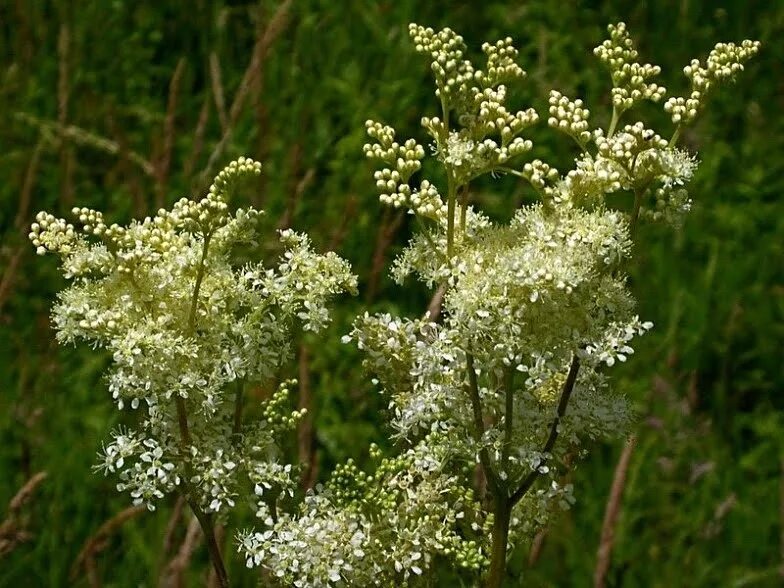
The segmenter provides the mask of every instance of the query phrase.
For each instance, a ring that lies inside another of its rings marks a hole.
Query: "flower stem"
[[[546,454],[551,452],[554,446],[559,434],[558,428],[561,420],[564,416],[572,393],[575,385],[580,366],[579,358],[574,354],[561,394],[556,414],[552,422],[550,432],[541,453]],[[524,478],[520,485],[510,498],[512,507],[519,502],[532,486],[540,474],[538,469],[534,469]]]
[[[228,588],[229,584],[225,567],[215,533],[212,517],[207,513],[203,512],[192,492],[190,485],[192,474],[188,453],[188,449],[192,442],[188,422],[187,408],[183,397],[177,394],[175,399],[180,435],[180,443],[186,470],[183,482],[184,492],[190,507],[199,522],[205,538],[209,555],[213,565],[220,588]],[[203,247],[196,278],[188,320],[188,334],[192,336],[195,332],[199,293],[206,269],[206,260],[211,234],[204,235]]]
[[[495,496],[494,501],[491,558],[490,569],[485,583],[486,588],[500,588],[504,579],[506,571],[506,560],[508,541],[509,529],[512,507],[511,501],[505,496]]]
[[[615,131],[617,125],[620,119],[620,112],[614,105],[613,109],[611,121],[608,130],[607,135],[608,139],[612,137]]]

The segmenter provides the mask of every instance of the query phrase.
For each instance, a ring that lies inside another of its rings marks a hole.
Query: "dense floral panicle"
[[[306,330],[320,330],[329,320],[326,303],[340,292],[356,292],[356,282],[348,263],[333,253],[315,254],[306,236],[285,230],[279,236],[284,253],[275,269],[258,264],[236,266],[231,255],[236,244],[256,242],[258,211],[248,209],[229,214],[227,197],[241,179],[259,174],[260,164],[242,157],[219,173],[205,198],[198,200],[181,199],[170,209],[126,226],[106,225],[100,212],[85,208],[74,208],[75,225],[40,212],[29,236],[38,250],[57,252],[71,285],[60,293],[52,314],[58,340],[67,343],[85,340],[108,351],[112,360],[107,374],[108,388],[119,409],[126,407],[144,412],[137,431],[118,432],[103,452],[101,470],[119,473],[119,489],[129,491],[134,501],[152,506],[154,500],[173,490],[185,478],[205,512],[218,512],[234,506],[240,472],[261,472],[271,455],[277,423],[299,418],[300,413],[288,414],[280,400],[282,392],[274,395],[265,408],[263,430],[253,429],[261,447],[237,445],[235,439],[245,431],[234,430],[235,388],[240,382],[258,382],[273,375],[290,355],[289,330],[292,323],[300,320]],[[183,449],[174,398],[183,399],[189,409],[190,446]]]

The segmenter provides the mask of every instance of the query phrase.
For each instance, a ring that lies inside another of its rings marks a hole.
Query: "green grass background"
[[[321,475],[348,456],[364,462],[369,442],[384,443],[384,403],[361,372],[357,352],[338,341],[362,309],[420,314],[431,294],[415,285],[401,288],[389,282],[385,269],[410,236],[410,226],[378,204],[369,165],[362,156],[365,118],[376,118],[424,141],[418,119],[437,110],[427,63],[410,48],[406,26],[411,21],[459,30],[477,55],[482,41],[512,36],[529,79],[512,93],[514,103],[545,111],[550,87],[585,99],[596,122],[608,122],[609,77],[591,54],[609,22],[627,21],[643,58],[663,67],[662,83],[677,94],[686,90],[680,69],[693,57],[705,57],[717,40],[761,39],[765,47],[736,85],[717,92],[704,116],[684,135],[684,144],[700,153],[701,165],[691,189],[696,204],[682,231],[644,226],[631,279],[643,317],[657,324],[629,363],[613,375],[634,400],[640,415],[608,582],[610,586],[777,586],[784,582],[784,427],[782,389],[784,382],[784,148],[784,4],[767,1],[443,1],[297,0],[293,2],[124,1],[91,2],[0,0],[0,520],[17,489],[36,471],[49,473],[20,516],[31,537],[0,559],[0,586],[89,586],[82,570],[71,580],[68,573],[83,543],[128,503],[109,480],[90,473],[102,439],[120,421],[100,378],[108,360],[89,348],[58,348],[48,323],[48,308],[63,283],[52,258],[36,258],[26,239],[26,227],[39,208],[63,214],[76,204],[102,208],[113,222],[144,215],[204,186],[204,169],[224,133],[209,63],[217,64],[228,113],[258,43],[261,48],[248,91],[213,169],[242,154],[264,162],[263,178],[236,203],[266,208],[269,234],[284,223],[309,232],[319,248],[337,248],[360,276],[360,297],[339,301],[334,325],[318,339],[303,339],[313,398],[314,440]],[[603,515],[621,443],[597,446],[572,474],[578,504],[552,522],[535,563],[520,549],[513,559],[509,586],[590,586]],[[95,562],[102,586],[154,586],[167,559],[161,543],[173,503],[167,502],[158,512],[134,518],[111,535]],[[505,178],[480,184],[478,201],[500,220],[531,194],[518,182]],[[540,126],[532,132],[536,155],[566,169],[573,154],[569,142]],[[194,554],[188,580],[201,585],[208,564],[202,548]],[[229,571],[237,586],[253,585],[255,577],[234,557]],[[661,110],[650,106],[642,114],[667,129]],[[133,161],[133,153],[153,164],[151,174]],[[180,62],[176,100],[169,89]],[[109,150],[96,137],[114,142]]]

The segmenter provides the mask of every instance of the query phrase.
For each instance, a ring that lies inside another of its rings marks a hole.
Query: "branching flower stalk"
[[[38,214],[29,234],[40,255],[52,251],[60,256],[64,275],[72,284],[61,293],[52,315],[58,340],[67,343],[84,340],[111,353],[112,363],[106,379],[118,410],[131,409],[133,426],[116,430],[100,455],[99,470],[119,476],[118,490],[130,492],[134,504],[142,504],[152,511],[168,492],[184,496],[202,528],[219,585],[230,585],[214,531],[217,519],[223,522],[238,499],[255,501],[259,513],[274,513],[278,496],[294,494],[289,473],[297,468],[282,462],[279,436],[293,430],[304,412],[287,409],[291,381],[284,382],[272,396],[249,412],[253,418],[243,420],[244,384],[270,379],[291,356],[290,331],[296,322],[306,330],[318,331],[330,320],[326,304],[337,293],[357,291],[348,263],[331,253],[322,256],[312,251],[307,237],[287,230],[279,233],[284,252],[276,268],[240,261],[238,250],[256,244],[258,211],[251,209],[229,213],[228,197],[240,181],[261,172],[259,163],[243,158],[231,163],[216,177],[206,197],[197,201],[182,198],[173,208],[125,226],[105,224],[101,211],[75,207],[76,225],[43,212]]]
[[[634,353],[629,342],[653,326],[638,319],[623,271],[632,248],[631,232],[641,218],[677,223],[691,204],[683,187],[694,173],[695,159],[639,122],[621,127],[621,119],[641,100],[661,101],[666,90],[651,81],[660,68],[640,62],[624,24],[618,24],[595,53],[611,72],[613,113],[608,131],[592,128],[584,104],[554,91],[550,95],[548,125],[570,136],[580,148],[574,169],[563,175],[542,160],[522,160],[533,144],[521,134],[539,118],[533,109],[512,112],[506,108],[506,83],[524,78],[510,38],[483,46],[487,67],[480,71],[467,58],[463,39],[449,28],[439,31],[411,24],[410,31],[416,50],[430,57],[442,116],[421,119],[446,178],[446,198],[428,178],[413,182],[427,150],[415,140],[396,141],[394,128],[368,120],[365,155],[382,163],[374,175],[381,202],[414,214],[421,229],[392,267],[398,282],[413,274],[432,288],[446,288],[440,323],[381,315],[359,317],[346,341],[354,341],[366,354],[365,365],[389,396],[395,438],[409,447],[398,457],[383,457],[374,446],[370,451],[378,466],[366,474],[350,462],[306,500],[300,511],[269,522],[265,529],[239,535],[248,566],[262,565],[280,579],[280,586],[428,586],[428,575],[441,561],[491,588],[503,584],[509,545],[531,540],[555,508],[568,508],[573,501],[571,485],[561,485],[567,455],[593,439],[625,434],[632,416],[626,398],[612,390],[604,370]],[[483,174],[508,173],[527,180],[541,197],[541,203],[520,208],[507,225],[495,224],[468,203],[469,184]],[[759,45],[749,42],[716,45],[705,68],[693,64],[687,73],[702,90],[740,70]],[[678,128],[700,107],[704,91],[685,106],[677,98],[666,106]],[[618,191],[632,198],[625,210],[611,210],[605,196]],[[479,466],[486,481],[484,495],[473,490],[473,471]]]

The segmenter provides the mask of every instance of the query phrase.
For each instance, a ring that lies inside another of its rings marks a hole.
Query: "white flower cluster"
[[[345,585],[360,586],[406,586],[410,580],[422,575],[439,555],[453,559],[458,566],[475,570],[484,563],[480,546],[488,529],[487,521],[473,516],[478,507],[472,491],[462,486],[458,477],[442,474],[449,449],[445,436],[431,435],[399,457],[382,459],[372,474],[364,474],[351,462],[337,469],[326,486],[309,495],[296,515],[285,514],[267,522],[267,530],[239,533],[239,550],[244,556],[249,567],[264,566],[284,585],[320,588]]]
[[[74,281],[61,293],[52,314],[59,341],[67,343],[84,340],[107,350],[112,358],[107,385],[118,407],[144,411],[136,431],[117,433],[103,452],[101,470],[120,474],[119,489],[129,491],[135,500],[153,506],[155,500],[178,487],[207,512],[222,512],[234,505],[240,478],[274,455],[274,437],[259,430],[259,423],[236,423],[237,387],[273,376],[289,355],[289,326],[299,320],[306,330],[320,330],[329,320],[326,303],[338,293],[357,290],[349,264],[332,253],[314,254],[307,237],[287,230],[279,235],[284,251],[277,268],[268,268],[258,263],[237,267],[231,254],[235,244],[255,241],[258,212],[251,209],[228,214],[227,194],[242,178],[258,174],[260,165],[245,157],[227,166],[216,178],[207,196],[199,201],[180,199],[171,211],[160,210],[155,217],[107,227],[100,212],[79,208],[73,210],[81,232],[65,221],[41,212],[29,235],[35,247],[60,254],[65,275]],[[285,387],[268,402],[262,429],[274,430],[279,421],[291,422],[302,414],[288,414],[280,396],[288,393]],[[238,442],[251,429],[257,439],[251,444]]]

